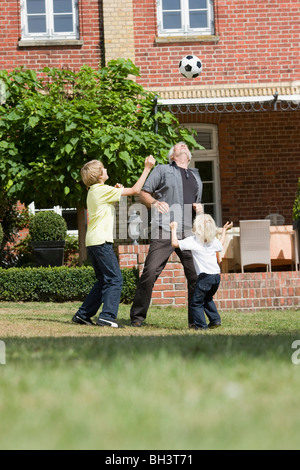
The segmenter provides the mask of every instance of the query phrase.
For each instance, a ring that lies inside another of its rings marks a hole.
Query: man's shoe
[[[221,327],[221,322],[217,322],[213,323],[209,323],[208,328],[210,329],[214,329],[220,327]]]
[[[131,322],[131,326],[134,327],[141,327],[143,326],[143,322],[139,320],[135,320]]]
[[[96,323],[96,325],[102,327],[106,326],[114,328],[123,328],[125,327],[121,325],[114,321],[104,319],[100,318],[99,318]]]
[[[95,326],[95,325],[90,318],[81,316],[79,314],[75,314],[72,319],[72,322],[77,324],[82,325]]]

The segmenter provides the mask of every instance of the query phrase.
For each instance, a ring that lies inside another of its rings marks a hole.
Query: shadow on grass
[[[32,338],[6,338],[7,356],[7,365],[11,362],[32,360],[37,361],[48,361],[58,364],[64,362],[80,361],[86,363],[94,363],[99,361],[106,366],[116,361],[126,364],[147,360],[159,361],[163,358],[172,360],[178,358],[183,361],[231,361],[255,359],[264,360],[273,360],[292,363],[291,358],[293,353],[292,344],[294,340],[300,339],[300,335],[287,332],[286,334],[272,335],[227,335],[204,333],[161,336],[148,335],[142,336],[98,336],[47,338],[38,337]]]

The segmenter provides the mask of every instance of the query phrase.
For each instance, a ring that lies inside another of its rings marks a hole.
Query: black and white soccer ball
[[[201,73],[202,71],[202,63],[200,59],[196,56],[192,55],[187,55],[180,61],[179,66],[180,73],[186,78],[191,79],[197,78]]]

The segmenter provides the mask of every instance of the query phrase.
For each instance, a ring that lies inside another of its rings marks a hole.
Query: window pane
[[[64,32],[73,32],[73,19],[72,15],[58,15],[60,16],[55,15],[54,18],[54,29],[55,33]]]
[[[72,11],[72,0],[53,0],[53,5],[54,13],[71,13]]]
[[[180,10],[181,8],[180,4],[180,0],[162,0],[162,9],[165,10]]]
[[[45,0],[27,0],[27,13],[30,14],[38,14],[45,13]]]
[[[194,11],[190,11],[190,27],[193,28],[207,28],[208,24],[207,17],[207,12],[199,11],[200,12]]]
[[[29,17],[28,18],[28,32],[31,33],[46,33],[46,17],[44,16],[31,16]]]
[[[67,230],[78,230],[77,217],[77,212],[76,210],[66,209],[62,209],[62,215],[64,218],[67,224]]]
[[[206,9],[207,7],[207,0],[189,0],[189,9]]]
[[[169,13],[164,13],[163,16],[163,28],[166,29],[181,29],[181,13],[171,12]]]
[[[211,204],[205,204],[204,207],[204,212],[207,214],[211,215],[214,220],[216,221],[216,206]]]
[[[210,150],[213,148],[212,145],[212,133],[210,132],[198,132],[196,137],[195,138],[198,144],[202,145],[205,149],[206,150]]]
[[[201,162],[197,161],[199,162],[195,162],[195,166],[199,171],[202,182],[209,182],[213,181],[213,163],[210,161],[205,161]]]
[[[213,183],[203,183],[203,189],[202,202],[205,203],[210,203],[214,202],[214,187]]]

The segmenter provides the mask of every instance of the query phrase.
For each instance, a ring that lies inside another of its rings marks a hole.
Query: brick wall
[[[141,83],[145,86],[179,86],[190,85],[192,81],[184,79],[178,72],[178,65],[181,58],[188,53],[193,53],[201,58],[204,66],[201,78],[194,81],[195,85],[211,85],[237,83],[277,82],[299,80],[300,74],[300,63],[299,59],[300,45],[299,17],[300,13],[300,2],[293,0],[274,0],[266,2],[257,2],[253,0],[222,0],[214,1],[215,31],[218,40],[209,42],[198,40],[189,42],[181,38],[176,42],[166,42],[162,44],[156,42],[157,31],[156,4],[155,0],[133,0],[134,12],[136,56],[136,65],[140,67],[142,74]]]
[[[258,273],[248,273],[222,274],[222,279],[221,286],[215,298],[218,306],[221,310],[239,309],[243,310],[256,309],[277,309],[300,308],[300,272],[294,271],[286,272]]]
[[[233,309],[244,310],[277,309],[300,308],[300,272],[294,271],[289,272],[258,273],[246,273],[222,274],[222,279],[220,287],[215,297],[216,303],[220,310],[229,310]],[[187,287],[183,269],[178,257],[175,252],[170,258],[165,268],[155,284],[152,297],[152,305],[157,305],[162,306],[169,305],[185,307],[187,304]],[[121,268],[138,267],[141,274],[149,247],[148,245],[142,245],[138,246],[130,245],[128,246],[119,246],[119,262]]]
[[[232,216],[233,220],[263,218],[270,213],[281,213],[285,218],[286,224],[292,224],[292,210],[297,189],[297,183],[300,172],[300,112],[275,112],[271,113],[251,113],[251,115],[243,115],[242,119],[237,115],[223,116],[219,128],[219,136],[221,143],[220,169],[222,193],[223,217]]]
[[[40,69],[46,66],[51,67],[68,68],[72,70],[78,70],[82,65],[87,64],[92,67],[97,68],[101,59],[101,45],[103,42],[103,35],[102,0],[80,0],[79,5],[80,40],[83,40],[83,45],[65,45],[47,46],[19,47],[18,42],[21,37],[21,24],[20,1],[5,0],[1,0],[0,5],[1,24],[0,33],[1,50],[0,57],[0,69],[12,70],[17,67],[22,66],[33,69]]]

